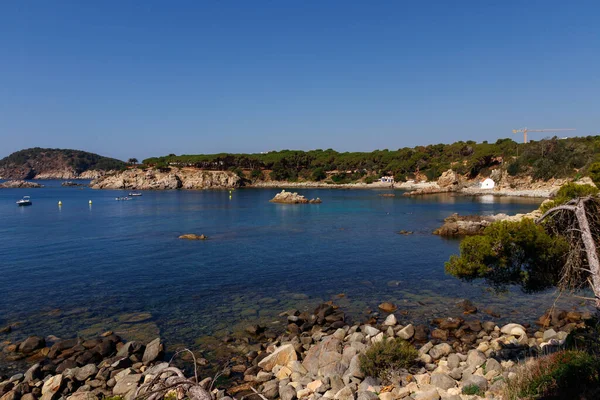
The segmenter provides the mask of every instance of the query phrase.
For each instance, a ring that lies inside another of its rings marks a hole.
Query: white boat
[[[25,196],[20,200],[15,203],[19,206],[27,206],[32,205],[32,200],[31,202],[30,196]]]
[[[140,192],[136,193],[129,193],[128,196],[135,197],[143,196],[142,195],[142,193],[138,193]]]

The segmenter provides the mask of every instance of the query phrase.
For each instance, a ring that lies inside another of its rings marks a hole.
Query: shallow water
[[[444,239],[430,234],[450,213],[470,214],[521,213],[536,209],[541,199],[450,196],[446,194],[411,198],[377,196],[386,191],[326,189],[301,190],[308,198],[321,197],[322,205],[285,205],[268,203],[278,189],[239,189],[230,194],[226,191],[164,191],[144,192],[142,197],[123,202],[114,201],[125,191],[98,191],[87,188],[61,187],[59,181],[47,181],[42,189],[0,189],[0,325],[20,324],[10,337],[14,339],[33,334],[69,337],[77,334],[89,336],[111,329],[127,338],[148,339],[160,334],[169,344],[203,344],[202,336],[227,334],[251,321],[278,322],[277,314],[289,308],[309,308],[323,300],[335,299],[357,321],[370,309],[374,310],[381,301],[396,302],[404,320],[426,321],[435,316],[456,315],[455,300],[468,297],[481,309],[492,307],[505,320],[532,321],[554,302],[554,292],[526,296],[517,289],[501,295],[490,292],[484,284],[463,283],[444,274],[443,264],[458,248],[458,241]],[[176,238],[183,233],[207,234],[208,241],[187,241]],[[14,203],[24,195],[32,195],[33,207],[18,207]],[[415,231],[413,235],[398,235],[399,230]],[[566,307],[576,303],[563,296]]]

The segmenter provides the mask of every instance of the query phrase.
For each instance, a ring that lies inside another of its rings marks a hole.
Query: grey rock
[[[295,400],[296,398],[296,390],[291,386],[287,385],[279,388],[279,393],[281,400]]]
[[[444,356],[445,356],[449,355],[452,351],[452,347],[447,343],[441,343],[431,348],[433,349],[429,350],[429,355],[435,360],[437,360]]]
[[[156,338],[147,345],[142,358],[142,362],[146,365],[158,359],[162,358],[164,352],[164,348],[160,338]]]
[[[449,369],[452,370],[458,367],[460,363],[460,359],[457,354],[454,353],[449,355],[447,360]]]
[[[341,344],[340,340],[332,336],[329,336],[319,343],[310,348],[306,355],[302,364],[307,371],[316,376],[330,377],[336,375],[343,375],[346,369],[342,363]]]
[[[437,372],[439,373],[433,373],[431,376],[431,384],[439,388],[446,390],[456,387],[457,384],[455,380],[447,374],[445,373],[441,373]]]
[[[415,400],[439,400],[440,398],[438,391],[436,389],[432,389],[432,390],[425,391],[416,393],[414,397]]]
[[[20,381],[24,378],[24,374],[20,373],[14,375],[9,378],[9,382],[16,382]]]
[[[97,374],[98,373],[98,369],[95,364],[88,364],[83,367],[79,368],[78,368],[74,375],[75,379],[81,382],[85,381],[89,378]]]
[[[275,399],[278,397],[279,393],[279,389],[277,380],[273,380],[265,383],[263,388],[262,393],[267,399]]]
[[[411,324],[409,324],[398,332],[398,336],[401,338],[405,340],[409,340],[410,339],[414,336],[415,332],[414,326]]]
[[[113,388],[113,395],[125,395],[131,391],[137,389],[137,386],[143,376],[140,374],[130,374],[124,376],[117,382]]]
[[[135,341],[130,341],[126,343],[118,350],[118,351],[116,355],[118,357],[128,357],[133,354],[137,353],[141,353],[144,349],[144,345],[142,343]]]
[[[378,398],[377,394],[371,391],[362,391],[357,393],[357,400],[377,400]]]
[[[543,341],[549,341],[549,340],[557,338],[557,332],[553,329],[549,329],[543,332]]]
[[[475,385],[476,386],[483,392],[487,391],[488,382],[486,378],[482,376],[478,375],[470,375],[468,378],[463,380],[462,383],[462,388]]]
[[[355,400],[355,394],[351,387],[347,386],[346,386],[336,393],[334,397],[335,400]]]
[[[467,365],[473,367],[478,367],[482,365],[486,362],[487,359],[485,355],[481,351],[475,350],[470,350],[467,357]]]
[[[447,374],[451,377],[456,380],[460,380],[462,377],[463,373],[463,369],[461,368],[454,368]]]
[[[372,336],[372,337],[378,335],[376,334],[380,333],[380,330],[373,327],[369,325],[365,325],[363,329],[363,330],[367,335]]]
[[[490,358],[486,361],[485,366],[485,372],[494,371],[502,372],[502,368],[499,362],[496,360],[492,358]]]

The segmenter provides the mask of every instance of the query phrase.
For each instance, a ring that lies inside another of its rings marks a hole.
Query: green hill
[[[15,152],[0,160],[0,176],[4,179],[32,179],[39,178],[76,179],[81,174],[87,171],[100,170],[105,171],[119,169],[125,166],[125,162],[115,159],[101,156],[96,154],[78,150],[64,149],[56,149],[38,148],[36,147]]]

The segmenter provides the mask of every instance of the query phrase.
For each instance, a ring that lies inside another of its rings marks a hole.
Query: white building
[[[495,187],[495,183],[492,179],[488,178],[486,179],[480,183],[480,188],[483,189],[492,189]]]
[[[383,183],[394,183],[394,177],[390,176],[383,176],[380,181]]]

